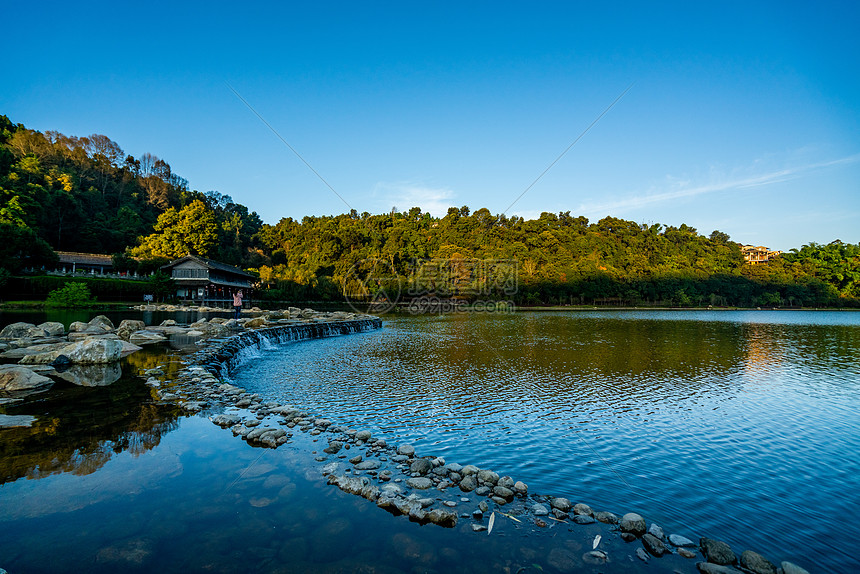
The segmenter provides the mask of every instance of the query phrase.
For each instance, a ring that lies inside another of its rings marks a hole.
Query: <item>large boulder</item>
[[[33,371],[27,368],[16,365],[0,365],[0,390],[11,391],[22,391],[45,390],[53,384],[52,380]]]
[[[129,337],[129,342],[139,346],[163,342],[167,340],[167,338],[161,334],[150,330],[142,330],[132,333]]]
[[[203,336],[208,338],[213,337],[219,337],[226,336],[229,332],[229,328],[225,324],[209,322],[198,326],[195,329],[202,332]]]
[[[6,326],[0,332],[0,339],[12,339],[35,338],[40,338],[47,337],[48,333],[43,329],[38,327],[31,323],[17,322]]]
[[[702,537],[700,540],[700,546],[703,554],[708,562],[720,565],[730,565],[735,563],[737,559],[734,553],[728,544],[722,541]]]
[[[110,320],[110,319],[103,315],[99,315],[92,319],[88,323],[88,329],[97,329],[101,330],[105,332],[111,332],[115,330],[115,326]]]
[[[258,328],[265,327],[268,323],[264,317],[256,317],[258,318],[249,319],[242,324],[246,328]]]
[[[131,334],[146,328],[145,322],[138,320],[131,320],[127,319],[122,321],[117,329],[116,333],[119,338],[123,340],[128,341]]]
[[[57,343],[51,343],[34,345],[26,347],[20,347],[7,350],[0,354],[0,358],[6,359],[19,360],[27,355],[43,353],[61,349],[68,345],[68,342],[64,341]]]
[[[120,339],[115,333],[106,331],[96,328],[89,328],[83,331],[70,332],[67,337],[69,341],[78,341],[89,338],[103,338]]]
[[[100,364],[118,361],[122,357],[123,344],[120,340],[100,338],[90,338],[75,342],[55,351],[25,356],[19,363],[24,364],[51,364],[60,356],[65,356],[72,364]]]
[[[65,334],[65,328],[63,324],[58,322],[44,322],[36,327],[42,329],[46,332],[51,336],[61,336]]]
[[[83,322],[79,321],[71,322],[69,329],[69,333],[83,331],[88,328],[88,323]]]
[[[127,341],[119,340],[122,345],[121,356],[124,357],[129,355],[142,349],[143,348]]]

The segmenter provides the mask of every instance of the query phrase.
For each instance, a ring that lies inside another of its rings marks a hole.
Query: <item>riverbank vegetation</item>
[[[173,258],[191,253],[246,268],[260,277],[258,301],[341,301],[345,292],[361,298],[428,296],[512,300],[520,305],[550,304],[712,306],[860,306],[860,246],[835,241],[826,245],[808,244],[761,265],[745,264],[739,246],[718,230],[705,235],[686,225],[641,224],[610,216],[595,222],[569,212],[544,214],[533,220],[492,214],[488,209],[450,208],[444,217],[435,217],[416,208],[384,214],[351,213],[324,217],[285,218],[275,225],[264,225],[257,214],[218,191],[197,192],[162,159],[147,153],[136,159],[107,137],[96,134],[85,137],[34,131],[0,116],[0,279],[8,290],[36,296],[60,287],[61,278],[22,276],[21,269],[51,266],[56,260],[55,250],[112,254],[116,271],[150,273]],[[138,300],[143,293],[165,296],[171,292],[170,278],[156,277],[150,283],[90,278],[87,283],[94,296]]]

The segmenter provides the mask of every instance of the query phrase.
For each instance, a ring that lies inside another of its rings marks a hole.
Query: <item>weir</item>
[[[246,360],[254,352],[280,344],[300,340],[322,338],[368,331],[381,328],[383,323],[379,317],[369,317],[364,319],[321,323],[310,323],[278,326],[248,331],[232,336],[216,346],[205,349],[192,356],[191,362],[202,367],[208,372],[217,377],[226,377]]]

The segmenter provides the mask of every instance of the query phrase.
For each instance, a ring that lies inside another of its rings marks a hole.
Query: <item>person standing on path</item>
[[[235,312],[234,318],[238,320],[240,316],[242,305],[243,294],[242,290],[237,291],[239,292],[234,293],[233,298],[233,304]]]

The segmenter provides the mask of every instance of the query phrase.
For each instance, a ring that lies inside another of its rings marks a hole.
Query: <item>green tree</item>
[[[132,251],[135,256],[144,257],[163,257],[174,259],[190,254],[208,257],[218,238],[218,226],[213,212],[201,200],[196,200],[180,210],[170,208],[158,217],[154,233],[142,239],[141,245]]]
[[[92,295],[87,285],[83,283],[70,283],[61,288],[50,292],[47,297],[46,306],[56,308],[65,308],[88,307],[93,306],[97,299]]]
[[[4,268],[13,273],[17,272],[26,267],[38,268],[51,265],[57,262],[58,258],[47,242],[38,237],[34,231],[26,227],[22,227],[0,221],[0,267]]]

